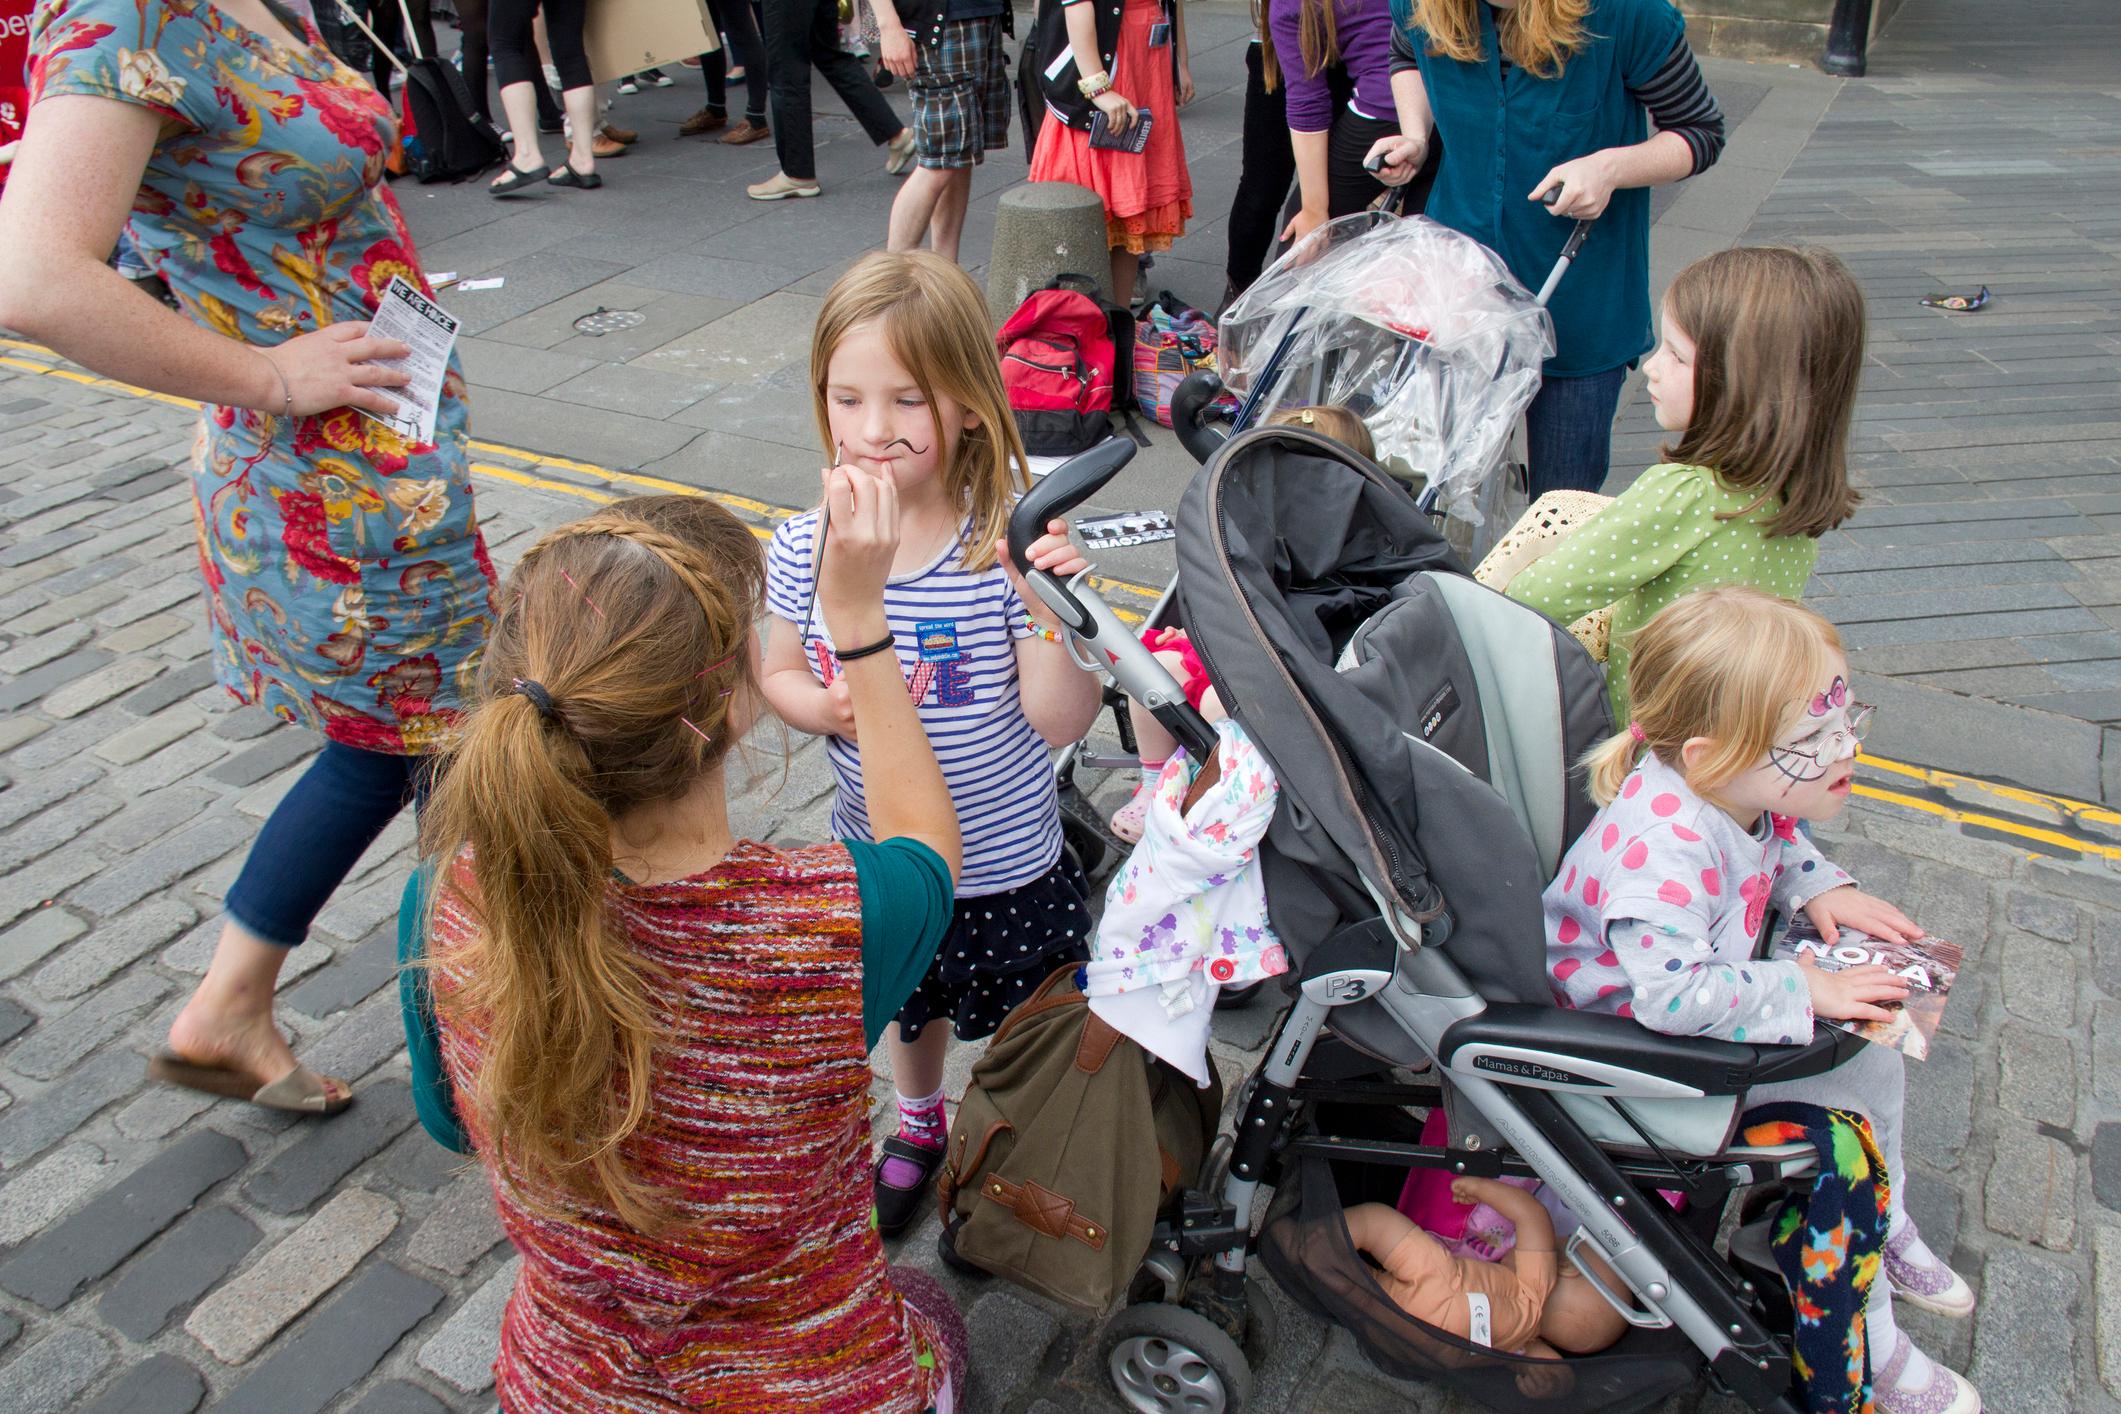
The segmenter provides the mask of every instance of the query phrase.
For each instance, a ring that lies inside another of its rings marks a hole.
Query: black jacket
[[[915,44],[920,47],[933,48],[940,44],[942,37],[942,26],[947,17],[949,0],[896,0],[894,5],[900,21]],[[1000,16],[1003,34],[1014,37],[1014,12],[1005,0]]]
[[[1041,0],[1034,24],[1032,42],[1042,63],[1040,74],[1042,92],[1050,109],[1072,128],[1089,131],[1096,105],[1083,95],[1077,85],[1081,76],[1069,46],[1064,5],[1058,0]],[[1125,0],[1075,0],[1095,7],[1097,43],[1104,73],[1112,74]]]

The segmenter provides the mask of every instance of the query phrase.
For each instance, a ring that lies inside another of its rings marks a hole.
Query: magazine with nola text
[[[1868,963],[1881,964],[1910,984],[1905,1002],[1883,1004],[1893,1015],[1889,1021],[1835,1021],[1827,1023],[1850,1030],[1877,1044],[1891,1046],[1915,1061],[1926,1058],[1964,956],[1959,944],[1930,936],[1908,943],[1888,943],[1844,926],[1832,946],[1827,945],[1810,920],[1799,914],[1775,942],[1773,956],[1778,960],[1808,960],[1824,970],[1835,971]]]

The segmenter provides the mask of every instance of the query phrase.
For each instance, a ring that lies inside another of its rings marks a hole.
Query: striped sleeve
[[[1659,129],[1676,133],[1688,144],[1693,158],[1692,174],[1700,174],[1716,162],[1726,143],[1725,120],[1713,94],[1709,91],[1691,47],[1682,36],[1650,79],[1639,87],[1629,86],[1628,93],[1642,103]]]

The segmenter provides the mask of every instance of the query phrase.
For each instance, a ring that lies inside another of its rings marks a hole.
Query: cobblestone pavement
[[[410,821],[393,825],[338,894],[290,965],[279,1011],[308,1061],[355,1080],[359,1102],[341,1118],[305,1124],[143,1083],[142,1058],[207,960],[219,899],[262,817],[304,764],[314,739],[228,704],[208,678],[185,486],[172,467],[190,445],[190,414],[14,354],[0,374],[0,773],[0,1414],[57,1410],[435,1411],[485,1409],[498,1316],[513,1270],[481,1179],[431,1143],[413,1122],[392,978],[392,916],[409,855]],[[2029,797],[1962,784],[1957,798],[1915,786],[1914,809],[1866,801],[1829,838],[1836,857],[1968,951],[1937,1054],[1913,1073],[1912,1200],[1927,1232],[1988,1298],[1972,1324],[1913,1323],[1930,1348],[1972,1371],[1996,1410],[2121,1407],[2121,1246],[2121,818],[2100,812],[2069,822],[2080,848],[1958,828],[1935,813],[1977,801],[1995,817],[2054,827]],[[939,1271],[968,1309],[979,1359],[971,1408],[1015,1414],[1109,1410],[1091,1327],[1017,1290]],[[1378,1376],[1348,1340],[1279,1300],[1282,1338],[1259,1372],[1258,1409],[1356,1411],[1440,1407],[1435,1393]],[[483,470],[482,512],[504,565],[528,536],[613,490],[562,466]],[[820,838],[826,779],[814,745],[740,802],[738,829],[759,837]],[[1254,1060],[1272,1011],[1258,1004],[1218,1019],[1217,1057],[1232,1080]],[[901,1258],[934,1269],[932,1221],[904,1240]],[[964,1047],[951,1066],[955,1092],[972,1055]]]

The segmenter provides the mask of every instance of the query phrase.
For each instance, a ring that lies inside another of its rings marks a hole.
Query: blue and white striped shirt
[[[900,665],[956,807],[963,839],[963,864],[958,897],[986,896],[1022,886],[1045,874],[1058,859],[1062,839],[1056,790],[1047,746],[1022,711],[1014,642],[1033,634],[1026,610],[1000,566],[973,573],[959,567],[961,547],[953,542],[932,564],[887,582],[885,607]],[[818,511],[787,519],[774,533],[767,551],[768,611],[799,629],[810,619],[802,646],[812,675],[821,682],[833,648],[820,615],[809,612],[815,594],[814,549]],[[831,824],[836,837],[873,841],[857,749],[836,736],[827,746],[838,788]]]

